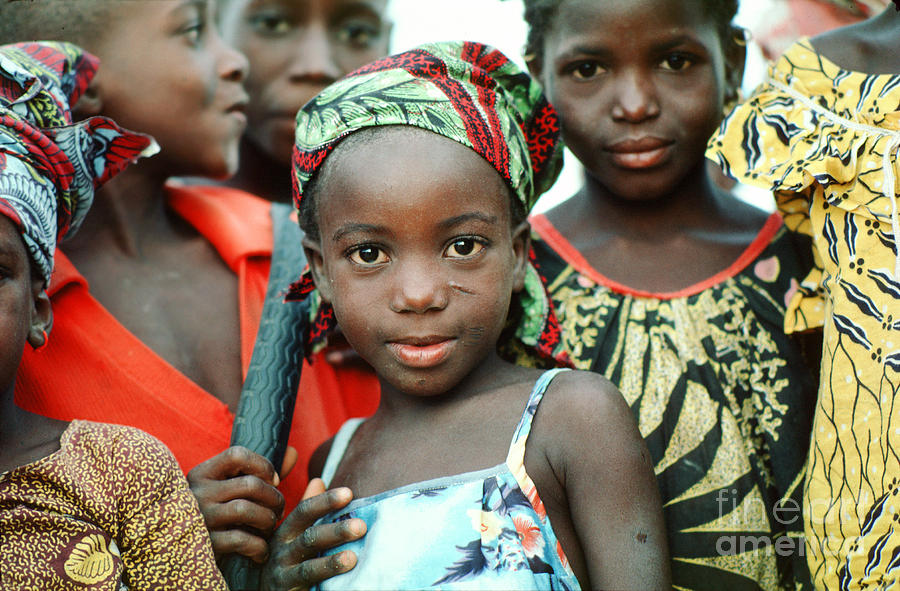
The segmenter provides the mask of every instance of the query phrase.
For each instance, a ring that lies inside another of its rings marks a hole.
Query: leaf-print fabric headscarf
[[[419,127],[455,141],[475,151],[494,167],[529,212],[539,196],[553,184],[563,163],[559,120],[536,82],[498,50],[482,44],[467,42],[446,42],[426,45],[370,63],[328,87],[298,112],[293,161],[294,203],[299,208],[305,190],[339,140],[356,131],[370,127],[404,125]],[[560,362],[559,329],[536,270],[530,264],[524,292],[519,296],[522,312],[516,335],[527,345]],[[311,336],[314,342],[335,325],[332,307],[322,304],[317,311]],[[290,290],[289,299],[302,299],[315,289],[308,271]]]
[[[32,261],[47,284],[53,267],[53,255],[57,241],[76,230],[90,206],[95,188],[119,172],[138,157],[154,154],[158,149],[152,138],[123,130],[107,118],[99,116],[73,124],[70,107],[84,92],[97,70],[99,59],[74,45],[60,42],[36,42],[0,46],[0,213],[13,221],[20,230]]]

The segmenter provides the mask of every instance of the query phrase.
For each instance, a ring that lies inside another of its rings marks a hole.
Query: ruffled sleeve
[[[815,237],[809,214],[814,202],[897,227],[895,191],[897,162],[900,145],[900,76],[868,74],[844,70],[817,53],[807,38],[794,44],[770,69],[767,80],[758,88],[750,99],[729,114],[709,142],[707,156],[719,164],[726,174],[744,183],[772,190],[786,226],[793,231]],[[789,307],[785,327],[789,333],[821,326],[824,318],[823,287],[824,268],[821,253],[814,251],[815,267],[802,283]]]

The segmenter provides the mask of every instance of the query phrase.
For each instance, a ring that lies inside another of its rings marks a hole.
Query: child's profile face
[[[227,38],[246,54],[251,65],[246,87],[250,95],[248,136],[253,143],[271,158],[286,167],[290,165],[296,113],[308,101],[336,79],[388,53],[390,27],[386,19],[387,0],[234,0],[225,19]]]
[[[0,337],[0,391],[5,392],[13,383],[26,341],[33,329],[39,334],[49,321],[49,316],[44,316],[38,312],[40,292],[40,281],[32,277],[31,265],[23,239],[16,225],[6,216],[0,215]],[[49,315],[49,305],[43,312]]]
[[[718,27],[697,0],[563,0],[539,56],[539,78],[561,119],[564,140],[595,180],[614,195],[627,200],[651,200],[664,196],[696,168],[703,165],[706,142],[721,119],[725,89],[725,61]]]
[[[446,393],[496,352],[495,346],[506,319],[512,294],[523,286],[528,224],[512,227],[509,190],[493,167],[472,150],[446,138],[422,130],[381,128],[365,142],[341,143],[324,164],[316,194],[320,244],[306,242],[317,285],[324,300],[331,302],[343,333],[359,354],[374,367],[381,378],[402,392],[424,396]]]
[[[214,25],[213,1],[169,0],[154,0],[150,2],[129,2],[123,9],[125,15],[113,26],[97,48],[88,48],[98,54],[102,64],[95,79],[102,102],[99,112],[112,118],[124,127],[152,135],[160,145],[162,152],[147,162],[149,166],[163,167],[168,175],[198,175],[222,178],[237,171],[239,139],[246,125],[245,107],[248,98],[242,86],[248,65],[244,56],[223,42]]]

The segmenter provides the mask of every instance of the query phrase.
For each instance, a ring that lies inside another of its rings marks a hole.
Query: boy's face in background
[[[388,53],[390,27],[386,14],[388,0],[229,0],[223,3],[223,31],[227,39],[246,55],[251,65],[247,84],[250,100],[248,111],[248,138],[269,157],[285,166],[289,166],[294,139],[295,116],[300,107],[336,79]]]
[[[237,171],[240,137],[246,125],[245,109],[247,98],[243,85],[248,65],[243,55],[224,43],[215,27],[213,3],[205,0],[154,0],[122,3],[127,16],[117,21],[96,47],[87,47],[100,57],[102,65],[95,80],[102,103],[99,108],[102,114],[112,118],[124,127],[152,135],[161,146],[161,153],[147,161],[146,166],[158,166],[168,175],[198,175],[222,178]]]

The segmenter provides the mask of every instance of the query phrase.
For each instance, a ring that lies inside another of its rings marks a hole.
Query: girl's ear
[[[32,319],[27,338],[28,343],[34,348],[37,349],[44,346],[47,340],[47,335],[51,328],[53,319],[50,299],[43,287],[43,283],[39,280],[34,282],[33,293],[33,298]]]
[[[99,71],[96,77],[91,81],[87,88],[72,107],[71,109],[73,117],[76,121],[100,115],[103,107],[98,79],[101,77]]]
[[[321,245],[316,241],[304,236],[302,243],[313,278],[317,289],[323,301],[330,303],[332,299],[332,293],[331,284],[328,277],[322,253]]]
[[[726,115],[741,101],[740,91],[743,80],[747,54],[748,31],[742,27],[732,26],[730,38],[724,42],[725,56],[725,78],[724,111]]]
[[[515,293],[521,291],[524,287],[526,273],[529,262],[530,240],[530,234],[531,230],[529,222],[525,220],[513,230],[513,249],[515,260],[515,265],[513,271],[513,289]]]

